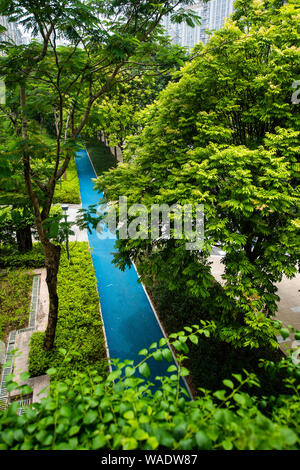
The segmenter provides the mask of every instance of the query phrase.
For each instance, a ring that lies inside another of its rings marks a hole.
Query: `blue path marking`
[[[123,272],[112,264],[115,240],[111,239],[99,239],[95,229],[92,234],[88,234],[92,257],[96,275],[103,319],[109,351],[111,358],[119,358],[122,362],[126,359],[133,359],[137,364],[143,358],[138,354],[141,349],[149,347],[152,343],[160,340],[164,335],[142,286],[138,281],[138,275],[133,266]],[[93,190],[94,184],[92,179],[96,177],[94,170],[86,150],[81,150],[76,153],[76,162],[80,186],[82,205],[85,210],[92,204],[98,204],[103,195]],[[170,363],[164,360],[160,363],[152,359],[148,362],[151,370],[150,380],[154,381],[155,377],[168,374],[166,371]]]

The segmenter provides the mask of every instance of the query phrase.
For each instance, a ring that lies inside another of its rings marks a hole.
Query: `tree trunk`
[[[19,251],[22,253],[32,250],[32,241],[31,226],[29,225],[24,228],[16,230],[16,235],[18,246]]]
[[[57,283],[57,277],[59,266],[60,259],[61,247],[48,242],[44,247],[46,268],[47,275],[46,280],[48,288],[49,296],[49,307],[48,322],[47,327],[45,332],[44,345],[45,350],[49,351],[53,348],[58,314],[58,306]]]

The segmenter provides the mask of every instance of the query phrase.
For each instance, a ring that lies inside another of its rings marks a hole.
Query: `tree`
[[[76,0],[69,0],[46,2],[42,0],[11,1],[1,0],[0,13],[13,21],[18,21],[41,38],[40,42],[35,40],[28,45],[17,46],[3,41],[0,48],[4,53],[0,62],[0,76],[4,77],[7,89],[19,96],[18,102],[12,100],[1,106],[1,111],[10,121],[14,131],[9,152],[4,149],[1,156],[5,163],[5,156],[21,158],[23,177],[33,207],[38,234],[45,253],[49,299],[49,310],[48,323],[45,335],[45,350],[53,348],[58,309],[57,278],[61,247],[49,239],[49,216],[56,183],[64,174],[77,145],[76,140],[86,124],[94,103],[105,95],[117,81],[127,81],[129,76],[134,76],[147,51],[159,47],[159,24],[164,14],[171,14],[175,22],[187,13],[174,11],[175,7],[189,2],[166,1],[162,2],[127,2],[116,0],[101,2],[83,2]],[[38,100],[44,103],[40,110],[42,115],[46,106],[46,116],[53,115],[56,134],[55,144],[48,142],[41,133],[36,132],[37,124],[30,105],[35,95],[34,89],[38,82],[39,88]],[[67,40],[69,45],[64,47],[58,46],[58,39]],[[142,67],[153,67],[150,61]],[[50,169],[45,167],[45,161],[50,162]],[[87,92],[86,102],[81,94]]]
[[[90,114],[88,125],[85,126],[84,135],[92,136],[96,135],[105,139],[109,142],[109,146],[119,147],[123,151],[126,136],[133,134],[141,128],[140,112],[148,105],[152,103],[162,89],[164,89],[171,78],[173,73],[188,61],[189,55],[188,51],[180,46],[169,43],[167,38],[161,41],[160,48],[155,51],[151,50],[145,56],[143,66],[136,69],[136,74],[126,80],[116,84],[114,88],[101,102],[97,102]],[[149,64],[149,59],[153,64],[151,69],[147,68]],[[158,64],[164,64],[164,67],[158,70]]]
[[[277,308],[276,283],[282,279],[283,274],[291,278],[296,274],[299,257],[299,145],[299,115],[297,107],[291,103],[292,85],[297,73],[299,35],[297,28],[299,13],[293,2],[263,2],[237,2],[235,14],[222,29],[214,34],[207,46],[197,45],[193,52],[194,60],[175,75],[177,81],[169,84],[154,104],[145,110],[142,131],[129,139],[125,152],[126,163],[100,177],[97,186],[104,190],[107,200],[118,201],[119,196],[128,195],[127,204],[142,203],[150,210],[152,204],[158,204],[204,204],[205,220],[205,241],[203,249],[197,252],[186,251],[185,240],[151,239],[151,227],[148,239],[118,240],[115,261],[122,269],[132,258],[140,262],[144,279],[166,279],[170,290],[180,290],[198,298],[207,307],[208,315],[213,304],[219,307],[217,332],[220,338],[237,346],[270,344],[277,348],[276,329],[271,319]],[[220,243],[226,253],[222,261],[225,266],[225,285],[221,296],[214,289],[215,283],[208,260],[212,247]]]

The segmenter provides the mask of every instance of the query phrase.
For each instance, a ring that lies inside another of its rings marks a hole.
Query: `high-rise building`
[[[165,17],[162,23],[166,31],[166,34],[170,36],[172,41],[177,44],[191,48],[193,47],[201,41],[204,45],[208,41],[209,37],[206,31],[211,31],[220,29],[223,26],[224,22],[230,15],[233,11],[233,6],[234,0],[210,0],[208,3],[204,2],[199,2],[194,5],[185,8],[191,9],[196,12],[201,19],[201,25],[197,25],[193,27],[188,26],[186,23],[172,24],[169,16]]]
[[[8,21],[7,17],[3,16],[0,16],[0,25],[4,26],[6,29],[6,31],[0,35],[0,37],[5,39],[7,40],[11,40],[17,45],[22,44],[22,35],[20,30],[17,24],[12,22]]]

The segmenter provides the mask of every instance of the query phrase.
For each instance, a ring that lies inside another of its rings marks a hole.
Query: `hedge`
[[[29,318],[32,283],[32,276],[25,270],[14,270],[9,270],[2,275],[0,275],[0,341],[5,339],[6,335],[12,330],[15,330],[27,327]]]
[[[75,160],[73,157],[70,161],[68,168],[66,172],[66,178],[62,177],[61,180],[61,188],[60,185],[60,181],[57,182],[53,200],[54,203],[59,203],[80,204],[81,202],[80,193],[80,189]]]
[[[43,348],[44,332],[37,332],[33,334],[30,342],[29,369],[31,376],[43,375],[49,367],[54,367],[59,369],[58,377],[62,378],[71,376],[75,370],[84,371],[87,367],[92,365],[101,374],[106,374],[108,365],[106,354],[105,342],[99,310],[99,300],[95,275],[87,242],[76,242],[70,244],[70,261],[68,261],[65,250],[62,254],[58,276],[58,286],[59,308],[54,349],[47,353]],[[68,361],[60,368],[63,356],[67,351]]]
[[[43,249],[41,243],[34,243],[32,250],[25,253],[21,253],[18,251],[16,251],[16,247],[8,245],[0,247],[0,268],[9,268],[7,267],[17,268],[21,267],[26,268],[39,268],[45,266],[45,259]]]
[[[86,450],[91,449],[134,450],[158,450],[171,449],[175,451],[198,450],[300,450],[299,427],[299,396],[300,386],[296,384],[295,378],[290,377],[286,384],[293,389],[293,395],[283,395],[278,398],[268,397],[261,399],[255,395],[260,383],[253,373],[233,374],[231,378],[223,381],[221,390],[214,392],[202,389],[200,395],[193,402],[179,388],[179,378],[188,375],[188,371],[179,359],[179,369],[173,364],[168,368],[172,375],[159,379],[158,389],[153,391],[149,382],[136,376],[137,369],[147,380],[150,371],[147,362],[150,356],[156,360],[166,359],[172,361],[167,343],[171,343],[174,348],[189,350],[189,343],[197,341],[199,334],[208,332],[205,326],[194,325],[165,339],[150,346],[149,351],[141,351],[141,362],[135,365],[132,361],[114,362],[116,369],[104,378],[91,368],[64,380],[58,380],[58,371],[51,367],[47,373],[52,377],[49,396],[26,408],[20,417],[17,412],[19,403],[15,402],[0,416],[0,450]],[[17,388],[25,395],[31,391],[27,384],[20,387],[9,377],[8,390]],[[280,366],[295,369],[300,367],[285,359]],[[62,365],[68,359],[67,354],[61,354]],[[28,374],[21,377],[26,380]]]

